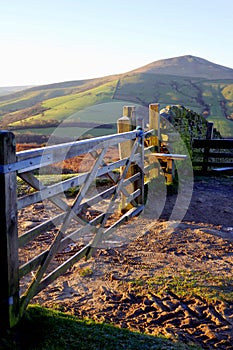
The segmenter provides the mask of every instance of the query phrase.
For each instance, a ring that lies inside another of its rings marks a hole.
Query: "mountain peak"
[[[223,66],[214,63],[202,58],[190,55],[185,55],[172,58],[164,59],[156,61],[132,71],[129,73],[139,73],[162,74],[179,76],[196,77],[211,79],[233,79],[233,69]]]

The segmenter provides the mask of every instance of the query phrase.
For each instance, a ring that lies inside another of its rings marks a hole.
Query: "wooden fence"
[[[14,326],[22,316],[28,304],[32,298],[82,258],[90,258],[95,250],[104,242],[107,244],[109,238],[118,226],[132,217],[141,213],[144,207],[144,183],[159,170],[161,160],[168,160],[167,180],[171,179],[173,163],[178,155],[172,155],[157,153],[159,149],[159,130],[157,126],[159,122],[159,104],[151,104],[149,108],[149,127],[148,131],[143,131],[143,120],[136,117],[134,107],[125,106],[123,110],[123,117],[118,120],[118,134],[50,146],[20,152],[16,152],[16,144],[14,134],[8,131],[0,131],[0,207],[1,227],[0,242],[1,252],[0,256],[1,276],[0,303],[1,310],[0,317],[0,326],[8,328]],[[66,160],[89,153],[93,160],[91,169],[83,173],[78,173],[63,181],[59,178],[57,182],[51,184],[45,183],[40,175],[41,170]],[[101,189],[90,195],[92,186],[96,179],[107,175],[110,181],[108,188]],[[30,214],[35,225],[24,229],[20,228],[19,220]],[[119,149],[119,159],[110,162],[107,156],[114,147]],[[27,185],[29,189],[26,194],[19,195],[17,183],[20,181]],[[67,198],[66,193],[70,188],[78,188],[77,196],[73,199]],[[43,219],[38,221],[35,206],[45,209]],[[34,253],[34,242],[41,247],[40,253]],[[151,153],[153,157],[153,165],[150,160]],[[104,207],[101,211],[101,204],[104,200]],[[46,207],[49,202],[53,207]],[[61,254],[69,250],[69,254]]]
[[[208,123],[208,127],[207,132],[206,139],[194,139],[192,146],[194,150],[196,149],[201,150],[201,155],[198,156],[202,158],[199,161],[195,160],[193,162],[193,166],[197,166],[201,167],[202,171],[206,172],[209,170],[223,171],[232,170],[233,172],[233,139],[213,139],[213,123]]]

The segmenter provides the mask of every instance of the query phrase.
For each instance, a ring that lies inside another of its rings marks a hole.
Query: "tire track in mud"
[[[51,307],[58,304],[62,311],[69,312],[81,318],[88,317],[100,322],[107,322],[120,327],[153,335],[163,335],[187,344],[192,343],[197,345],[204,349],[233,350],[233,301],[223,301],[218,298],[213,299],[202,296],[195,292],[196,285],[194,285],[192,294],[181,295],[169,287],[175,277],[184,272],[184,269],[197,269],[200,275],[213,268],[213,275],[226,272],[226,276],[230,277],[233,267],[232,244],[207,232],[202,227],[200,231],[195,224],[195,230],[191,230],[192,224],[185,223],[174,233],[164,231],[167,223],[158,223],[145,234],[121,249],[109,249],[100,251],[93,261],[83,263],[70,272],[71,278],[60,284],[56,293],[52,289],[47,291],[45,305]],[[88,267],[93,269],[93,274],[85,279],[80,279],[79,270]],[[209,251],[209,247],[213,247],[207,259],[206,251]],[[214,256],[218,257],[218,266],[214,264],[215,260]],[[213,288],[220,288],[213,281]],[[159,282],[162,275],[164,284]],[[200,281],[205,284],[205,277]]]
[[[95,257],[87,261],[81,261],[75,265],[53,284],[36,296],[32,302],[71,313],[81,318],[88,317],[97,321],[110,323],[125,328],[153,335],[163,335],[188,344],[192,343],[209,350],[233,350],[233,301],[232,297],[233,283],[232,275],[233,269],[233,231],[230,226],[232,215],[219,209],[226,204],[230,209],[232,198],[228,196],[233,183],[214,179],[206,181],[198,182],[195,186],[190,211],[185,221],[171,230],[172,223],[168,221],[151,221],[149,216],[142,218],[146,222],[141,222],[137,219],[127,224],[127,230],[132,229],[134,239],[118,248],[104,249],[99,250]],[[187,286],[190,281],[192,289],[182,292],[183,286]],[[86,277],[81,277],[81,271],[91,271]],[[179,277],[178,282],[186,280],[186,284],[175,284],[174,280]],[[221,291],[225,291],[226,298],[219,298]],[[213,298],[208,297],[205,290],[212,292]],[[205,210],[205,218],[199,215]],[[212,219],[215,215],[219,225]],[[140,234],[135,237],[136,229]],[[224,227],[230,231],[223,231]]]
[[[200,346],[204,349],[209,349],[228,350],[232,349],[233,333],[233,304],[226,306],[223,302],[217,301],[209,302],[202,298],[195,296],[189,298],[182,298],[170,292],[159,295],[148,293],[128,291],[119,291],[119,286],[115,289],[102,286],[99,291],[97,301],[79,299],[74,303],[62,303],[62,307],[65,312],[70,312],[80,317],[90,317],[97,321],[111,323],[120,327],[153,335],[163,335],[173,339],[181,341],[185,343],[193,343]]]

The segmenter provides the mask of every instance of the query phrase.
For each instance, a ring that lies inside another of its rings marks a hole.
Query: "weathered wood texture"
[[[136,152],[138,148],[139,140],[137,131],[122,132],[122,135],[114,135],[98,138],[98,144],[94,138],[90,140],[91,147],[87,141],[80,141],[81,151],[78,146],[79,142],[76,142],[69,145],[71,149],[67,149],[67,144],[58,145],[59,153],[57,153],[56,147],[48,147],[43,150],[46,155],[46,161],[43,161],[43,155],[40,150],[18,153],[18,159],[22,162],[25,158],[40,154],[42,162],[42,165],[58,161],[58,159],[73,157],[77,153],[78,155],[92,151],[94,158],[94,164],[90,172],[76,176],[69,180],[63,182],[48,186],[43,185],[32,173],[28,171],[28,167],[19,170],[18,175],[32,187],[38,191],[18,199],[18,208],[21,209],[42,200],[48,199],[64,212],[51,219],[24,233],[19,239],[19,243],[20,247],[29,242],[31,238],[35,238],[44,231],[60,224],[59,230],[50,248],[43,252],[38,256],[30,260],[19,268],[20,278],[35,270],[35,276],[28,288],[22,296],[20,300],[20,312],[23,312],[31,298],[46,286],[63,273],[73,264],[85,256],[88,259],[91,255],[94,248],[98,246],[99,242],[107,235],[115,224],[106,230],[105,225],[112,211],[112,208],[118,196],[122,191],[126,197],[126,203],[134,203],[135,207],[130,216],[135,215],[139,211],[136,199],[142,194],[140,189],[134,190],[128,193],[125,189],[140,178],[140,173],[129,173],[129,169],[140,157]],[[74,241],[86,234],[93,233],[93,239],[59,267],[48,274],[46,272],[55,254],[65,246],[72,240]],[[118,161],[108,164],[105,163],[104,158],[109,146],[126,142],[133,142],[132,152],[128,154]],[[85,196],[91,184],[95,178],[104,174],[108,174],[113,181],[113,185],[108,189],[85,201]],[[110,199],[109,206],[106,211],[90,221],[86,220],[81,213],[88,210],[93,205],[106,198]],[[79,186],[80,188],[77,196],[71,206],[67,205],[59,196],[64,190],[74,186]],[[77,228],[67,235],[67,230],[72,219],[77,220]],[[113,170],[122,166],[125,169],[116,183],[117,178],[112,172]],[[50,154],[49,161],[47,157],[48,152]],[[32,159],[31,166],[35,166]],[[66,150],[63,155],[64,148]]]
[[[126,174],[126,178],[132,177],[134,175],[138,173],[140,174],[139,178],[136,181],[132,182],[122,190],[121,198],[121,202],[119,210],[123,213],[128,210],[132,208],[135,204],[143,204],[144,200],[144,143],[143,120],[141,119],[137,121],[137,122],[141,124],[137,125],[139,134],[140,134],[140,130],[142,131],[139,142],[137,142],[137,147],[134,152],[137,152],[137,161],[135,162],[134,154],[132,155],[133,150],[135,141],[133,139],[119,144],[119,154],[121,159],[128,158],[132,157],[132,161]],[[134,129],[136,125],[136,122],[135,108],[127,106],[123,108],[123,117],[118,119],[117,128],[118,126],[118,133],[122,133],[127,132]],[[139,188],[141,189],[140,196],[133,202],[127,203],[127,197]],[[120,167],[121,176],[123,176],[126,167]]]
[[[150,145],[153,146],[154,146],[154,151],[155,151],[159,152],[160,150],[161,132],[160,134],[160,117],[159,110],[160,106],[157,102],[156,104],[150,104],[149,107],[149,129],[153,129],[154,130],[154,134],[150,139]]]
[[[73,264],[84,257],[90,257],[94,248],[118,226],[129,218],[140,213],[143,209],[143,191],[139,186],[143,181],[143,170],[142,145],[143,131],[132,130],[132,119],[126,132],[118,134],[42,148],[15,153],[15,136],[9,132],[2,132],[0,136],[0,185],[1,234],[0,238],[1,248],[0,261],[3,287],[0,293],[1,316],[0,321],[7,327],[12,327],[18,320],[33,296],[67,270]],[[77,155],[85,154],[92,152],[94,159],[94,164],[90,172],[74,176],[70,179],[50,185],[44,185],[34,173],[34,170],[71,158]],[[17,225],[17,211],[44,200],[49,200],[57,206],[63,212],[43,222],[35,227],[24,232],[18,238]],[[19,265],[18,251],[45,232],[58,226],[59,230],[51,246],[23,264]],[[70,243],[70,242],[92,232],[94,238],[60,266],[49,272],[46,271],[57,252]],[[131,203],[131,210],[109,227],[105,228],[105,224],[113,211],[116,199],[122,192],[125,197],[126,206]],[[109,188],[92,197],[85,200],[86,193],[94,179],[107,174],[113,183]],[[104,160],[106,152],[110,147],[122,143],[130,144],[130,151],[125,153],[125,148],[122,149],[121,159],[111,163],[106,164]],[[109,205],[106,211],[91,220],[85,219],[81,212],[86,211],[104,199],[109,199]],[[16,176],[18,176],[36,191],[17,199]],[[60,196],[65,191],[74,186],[79,187],[79,192],[72,205],[68,205]],[[19,280],[32,273],[34,277],[23,294],[19,298]],[[67,229],[72,218],[77,221],[77,228],[67,234]],[[120,177],[113,173],[113,170],[120,168],[124,169]],[[127,107],[126,111],[135,117],[134,110]],[[127,191],[128,187],[133,190]]]
[[[11,172],[11,164],[16,162],[16,156],[15,147],[16,147],[14,135],[10,132],[6,131],[0,131],[0,162],[1,166],[0,179],[0,225],[1,229],[0,234],[0,267],[1,282],[0,295],[0,327],[9,327],[14,326],[18,319],[19,303],[19,282],[18,259],[18,243],[17,220],[17,215],[16,180],[16,171]]]

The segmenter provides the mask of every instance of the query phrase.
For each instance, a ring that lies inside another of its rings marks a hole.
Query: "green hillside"
[[[114,80],[114,76],[110,77],[96,79],[76,81],[72,82],[66,82],[36,87],[32,88],[19,92],[2,96],[0,96],[0,117],[6,117],[9,113],[13,113],[22,110],[35,107],[36,106],[44,101],[55,98],[60,97],[81,93],[84,91],[87,91],[102,85],[110,81]]]
[[[124,99],[147,106],[151,103],[155,102],[159,102],[161,106],[181,104],[189,108],[202,115],[210,121],[214,121],[222,135],[228,137],[233,137],[233,121],[229,119],[233,118],[233,79],[225,80],[214,80],[166,75],[141,73],[133,75],[126,75],[119,80],[114,99]]]
[[[1,128],[11,128],[16,131],[37,133],[47,135],[62,122],[73,122],[81,124],[87,122],[99,124],[114,123],[121,115],[122,105],[128,104],[147,107],[151,103],[160,103],[162,109],[165,105],[173,105],[180,104],[195,111],[214,123],[224,137],[233,137],[233,69],[223,67],[193,56],[183,56],[179,58],[158,61],[125,74],[94,79],[66,82],[36,87],[5,96],[0,96],[0,118]]]

